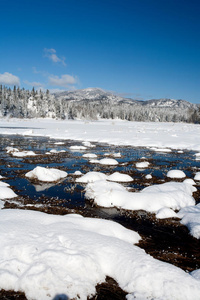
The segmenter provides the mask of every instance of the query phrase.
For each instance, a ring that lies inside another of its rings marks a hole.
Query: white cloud
[[[56,76],[53,75],[49,77],[49,84],[52,86],[58,86],[67,88],[72,85],[76,84],[78,81],[78,79],[70,75],[66,74],[65,74],[60,77]]]
[[[49,58],[52,62],[56,63],[60,63],[65,66],[66,66],[65,59],[65,57],[58,57],[56,53],[56,50],[52,48],[50,49],[45,48],[44,51],[44,56]]]
[[[42,83],[38,82],[29,82],[28,80],[24,80],[23,82],[28,85],[34,87],[41,87],[44,85]]]
[[[64,92],[67,90],[65,89],[49,89],[50,93],[53,94]]]
[[[4,72],[6,73],[0,74],[0,84],[11,85],[15,85],[19,86],[20,85],[20,81],[19,77],[16,76],[8,72]]]

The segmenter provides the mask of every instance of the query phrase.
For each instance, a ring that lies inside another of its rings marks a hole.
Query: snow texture
[[[190,234],[194,237],[198,239],[200,238],[200,204],[195,205],[197,206],[189,206],[181,209],[177,214],[179,218],[182,218],[181,223],[187,226],[190,231]]]
[[[2,130],[2,134],[16,134],[23,135],[24,131],[23,127],[27,127],[34,128],[34,130],[28,134],[31,136],[47,136],[51,138],[73,140],[89,142],[98,142],[107,143],[115,145],[128,145],[136,147],[140,146],[145,147],[151,147],[176,149],[180,150],[185,149],[197,151],[200,151],[200,141],[196,139],[200,134],[200,125],[196,124],[171,123],[143,122],[133,122],[118,120],[102,120],[94,121],[66,120],[61,121],[50,119],[42,119],[1,119],[0,122],[0,126],[5,129]]]
[[[140,238],[138,234],[114,222],[106,220],[87,218],[76,215],[55,216],[34,211],[8,210],[0,210],[0,266],[1,270],[0,277],[0,288],[7,290],[23,291],[28,299],[45,300],[53,299],[58,294],[62,294],[71,299],[79,296],[81,300],[86,300],[88,296],[95,295],[95,285],[104,281],[106,276],[114,278],[122,289],[128,293],[130,298],[142,299],[167,300],[171,299],[182,300],[200,299],[200,286],[197,278],[170,264],[159,261],[146,254],[144,250],[134,245]]]

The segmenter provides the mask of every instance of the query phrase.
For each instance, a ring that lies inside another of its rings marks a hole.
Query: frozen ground
[[[69,299],[76,298],[84,299],[95,294],[95,286],[105,280],[106,276],[112,277],[127,294],[127,299],[144,300],[196,300],[200,299],[200,270],[188,273],[173,265],[155,259],[137,246],[138,241],[143,239],[137,233],[111,221],[81,217],[77,214],[61,216],[50,215],[40,212],[12,209],[1,209],[0,216],[0,289],[20,291],[25,292],[27,298],[39,300],[53,299],[57,294],[66,295]],[[158,153],[171,153],[171,149],[184,149],[200,151],[200,142],[197,138],[200,132],[200,125],[164,123],[139,123],[119,121],[101,121],[95,122],[40,120],[0,120],[1,134],[15,134],[27,136],[47,136],[52,138],[69,139],[84,141],[83,145],[74,145],[63,151],[49,151],[51,162],[62,154],[68,160],[67,152],[80,151],[80,157],[84,160],[84,153],[90,151],[87,161],[93,153],[99,158],[90,165],[94,172],[81,172],[81,163],[75,173],[80,177],[72,179],[77,183],[85,183],[85,197],[104,207],[118,207],[130,210],[141,210],[156,213],[157,218],[162,219],[179,216],[181,222],[188,227],[191,233],[197,240],[200,236],[200,215],[199,204],[195,205],[193,194],[196,190],[193,178],[187,178],[185,182],[170,182],[149,186],[138,192],[130,191],[127,185],[136,179],[132,176],[113,171],[117,168],[127,167],[127,162],[121,154],[109,153],[115,158],[116,164],[112,166],[113,158],[103,158],[104,165],[100,163],[102,154],[95,153],[96,149],[91,142],[105,142],[116,145],[127,145],[147,147]],[[42,168],[37,165],[37,169],[31,169],[28,174],[35,180],[47,182],[54,182],[70,174],[54,168]],[[2,178],[0,173],[0,207],[3,208],[5,199],[16,198],[18,193],[6,183],[6,178]],[[26,168],[29,160],[39,160],[40,155],[31,156],[27,159],[26,150],[19,152],[26,154],[14,159],[18,160],[18,168],[22,167],[22,160],[26,159]],[[184,181],[182,170],[174,169],[170,178]],[[152,162],[148,164],[148,158],[141,158],[143,164],[138,172],[143,172],[142,168],[152,168]],[[8,168],[8,175],[10,166],[14,161],[12,156]],[[198,171],[196,167],[196,181],[199,182]],[[17,153],[18,148],[13,148],[12,152]],[[138,166],[134,162],[132,168]],[[110,170],[108,175],[106,167]],[[121,184],[126,181],[126,185]]]
[[[34,119],[24,120],[14,119],[2,120],[1,118],[0,122],[1,134],[10,134],[47,136],[54,138],[78,140],[109,143],[116,145],[127,145],[147,147],[158,147],[157,151],[162,151],[166,152],[168,148],[177,149],[186,149],[200,151],[200,139],[196,139],[200,134],[200,125],[181,123],[163,123],[131,122],[119,120],[115,120],[85,121],[67,120],[63,121],[48,119]]]

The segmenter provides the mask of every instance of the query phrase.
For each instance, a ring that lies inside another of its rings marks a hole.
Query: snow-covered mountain
[[[139,105],[151,107],[160,107],[164,108],[165,107],[172,108],[172,107],[176,108],[180,108],[184,109],[189,108],[194,108],[196,105],[193,104],[184,100],[180,100],[168,99],[165,98],[161,99],[155,99],[143,101],[136,100],[129,98],[125,98],[108,91],[104,91],[103,89],[97,88],[86,88],[88,89],[83,89],[72,91],[68,91],[54,94],[54,96],[58,99],[68,101],[102,101],[104,100],[109,101],[112,103],[124,103],[134,105]]]
[[[16,88],[12,90],[0,85],[0,117],[11,116],[9,117],[24,118],[35,118],[39,117],[46,118],[46,117],[64,119],[85,119],[89,120],[106,119],[119,119],[133,121],[166,122],[185,122],[200,123],[200,107],[183,100],[164,99],[141,101],[122,97],[111,92],[103,90],[99,88],[89,88],[80,90],[70,91],[54,94],[50,94],[48,90],[45,92],[32,90],[32,91]]]

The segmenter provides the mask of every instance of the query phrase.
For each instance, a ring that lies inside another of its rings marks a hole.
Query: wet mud
[[[78,213],[86,217],[102,218],[113,220],[132,230],[138,231],[142,238],[138,245],[155,258],[172,264],[181,268],[187,272],[200,268],[200,241],[190,236],[188,229],[184,226],[180,224],[180,220],[174,218],[161,220],[156,219],[154,214],[148,213],[144,211],[126,211],[115,208],[102,208],[97,206],[91,201],[84,200],[84,191],[85,185],[77,184],[74,180],[78,177],[74,175],[75,170],[84,173],[91,171],[103,172],[107,174],[110,174],[116,171],[132,176],[134,181],[125,185],[130,187],[132,191],[138,191],[150,185],[171,181],[166,175],[170,169],[178,169],[183,170],[188,178],[193,178],[195,174],[200,168],[200,160],[196,160],[194,152],[184,150],[182,154],[175,150],[168,153],[158,153],[150,149],[127,147],[117,147],[104,144],[95,144],[95,147],[89,148],[85,151],[71,151],[70,146],[83,144],[81,142],[52,140],[47,138],[35,138],[15,136],[0,136],[0,166],[1,170],[0,175],[4,176],[3,181],[9,183],[11,187],[18,196],[16,199],[5,200],[5,208],[14,208],[30,210],[36,210],[51,214],[57,214],[62,215],[70,213]],[[28,180],[25,176],[26,173],[39,165],[40,166],[58,168],[68,173],[67,179],[54,183],[41,183],[36,180],[32,181]],[[97,293],[92,299],[125,299],[126,293],[119,288],[117,284],[113,279],[108,277],[105,283],[96,286]],[[98,155],[98,159],[106,157],[110,157],[117,159],[120,165],[114,166],[106,166],[90,163],[89,160],[82,157],[83,153],[94,153]],[[8,145],[23,150],[33,150],[38,156],[20,158],[16,158],[7,153],[5,149]],[[0,299],[17,299],[21,300],[26,299],[23,293],[20,293],[0,291]],[[147,161],[151,163],[147,169],[136,169],[136,163],[141,161]],[[200,201],[200,184],[197,183],[197,191],[192,195],[198,204]],[[52,148],[58,151],[65,150],[65,152],[47,154]],[[115,158],[113,153],[122,153],[120,158]],[[146,174],[152,174],[152,179],[146,179]],[[183,181],[183,179],[173,180],[174,181]],[[57,144],[57,142],[62,142],[62,144]]]

